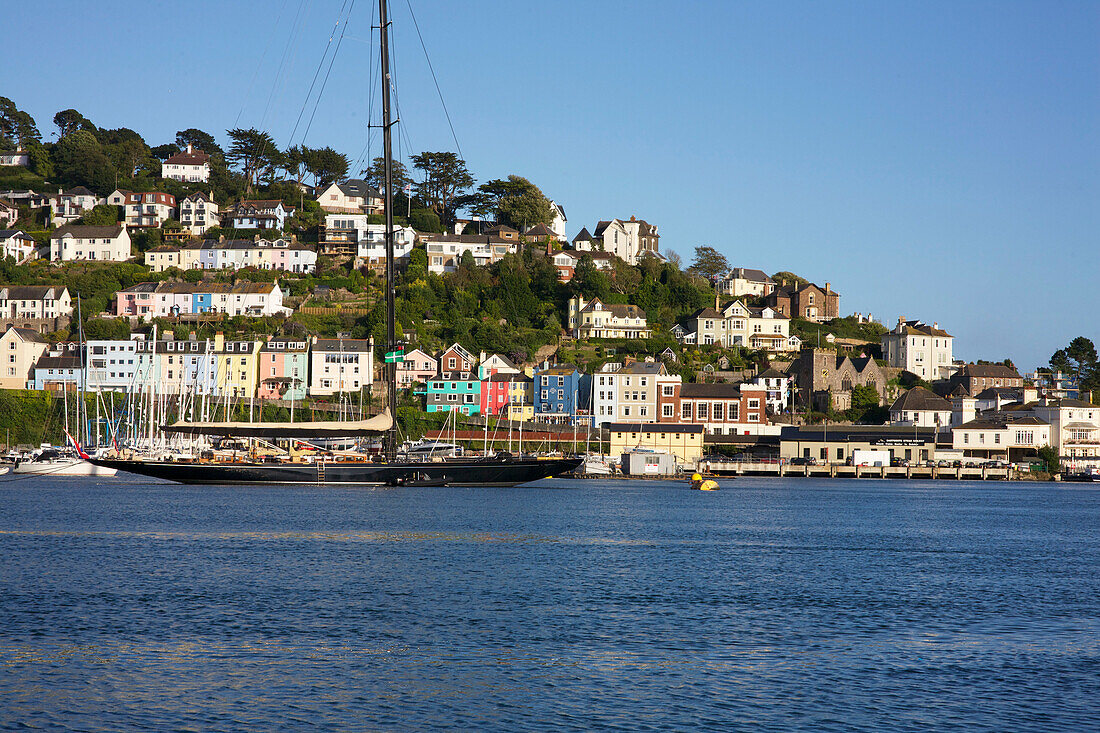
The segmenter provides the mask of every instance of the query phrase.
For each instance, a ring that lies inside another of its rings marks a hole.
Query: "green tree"
[[[409,225],[419,232],[428,232],[439,233],[443,232],[443,227],[438,216],[434,211],[426,209],[416,209],[412,211],[409,220]]]
[[[189,144],[198,149],[213,157],[218,156],[224,159],[225,154],[223,149],[217,144],[213,136],[201,130],[194,128],[189,129],[177,132],[175,141],[180,150],[186,149],[186,146]]]
[[[308,170],[314,177],[317,188],[326,187],[333,183],[346,177],[349,165],[347,156],[329,147],[318,149],[306,149],[305,165]]]
[[[41,143],[41,137],[34,119],[27,113],[18,109],[16,105],[10,99],[0,96],[0,146],[7,147],[19,145],[26,149],[32,143]]]
[[[611,291],[611,285],[610,280],[605,273],[597,268],[590,254],[584,252],[578,261],[570,285],[573,291],[587,299],[599,298],[606,301]]]
[[[118,206],[105,204],[101,204],[96,206],[82,216],[83,224],[91,226],[110,226],[120,221],[120,214]]]
[[[423,174],[424,180],[414,184],[418,198],[435,212],[446,226],[453,222],[455,209],[455,200],[473,185],[474,179],[467,169],[465,161],[452,152],[425,152],[412,156],[413,167]]]
[[[106,193],[113,189],[116,171],[95,136],[86,130],[78,130],[63,137],[57,144],[54,151],[56,172],[63,184],[70,185],[83,185],[99,193]]]
[[[776,283],[785,282],[789,285],[797,286],[800,287],[808,283],[809,281],[789,271],[781,271],[774,274],[772,277]]]
[[[554,219],[549,200],[538,187],[525,178],[515,175],[509,175],[507,179],[493,179],[479,186],[477,193],[471,196],[462,197],[459,205],[470,210],[475,215],[494,218],[499,223],[508,225],[521,231],[541,223],[548,224]]]
[[[368,184],[382,192],[385,178],[384,169],[384,157],[375,157],[369,167],[361,172]],[[405,166],[401,161],[393,160],[391,168],[391,173],[394,194],[404,190],[412,181]]]
[[[42,143],[36,141],[32,141],[25,146],[28,152],[31,171],[40,177],[48,179],[53,177],[55,173],[53,161],[47,149]]]
[[[251,195],[255,183],[261,178],[272,173],[281,161],[282,155],[270,134],[253,128],[246,129],[237,128],[227,131],[231,144],[226,159],[229,164],[240,169],[245,181],[247,194]]]
[[[1060,457],[1055,449],[1048,445],[1039,448],[1037,452],[1038,457],[1041,463],[1043,463],[1046,471],[1051,474],[1055,474],[1059,473],[1061,469],[1060,464]]]
[[[690,273],[711,279],[715,278],[728,272],[730,268],[726,257],[711,246],[700,246],[695,248],[695,258],[692,264],[688,269]]]
[[[67,109],[59,112],[54,116],[53,121],[59,131],[59,139],[64,138],[73,133],[79,130],[94,132],[96,127],[75,109]]]
[[[168,144],[159,145],[151,148],[151,154],[160,160],[164,160],[180,152],[179,146],[174,143],[166,143]]]

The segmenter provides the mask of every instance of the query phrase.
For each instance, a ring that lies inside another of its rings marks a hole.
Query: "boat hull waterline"
[[[322,485],[410,485],[416,483],[455,486],[514,486],[574,471],[583,461],[579,458],[560,458],[500,461],[482,460],[434,462],[376,463],[334,462],[328,463],[209,463],[164,462],[116,459],[92,459],[96,465],[145,476],[186,484],[299,484]]]
[[[20,475],[34,475],[58,477],[110,477],[116,475],[116,469],[102,464],[80,459],[45,461],[41,462],[31,461],[18,463],[15,467],[13,473]]]

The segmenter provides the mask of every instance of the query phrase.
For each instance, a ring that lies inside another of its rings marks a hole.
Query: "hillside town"
[[[657,215],[612,217],[592,223],[570,224],[564,206],[518,175],[474,185],[455,153],[425,153],[412,157],[421,182],[403,170],[394,205],[400,352],[395,357],[406,432],[415,439],[450,422],[455,438],[520,427],[554,445],[583,438],[611,448],[665,450],[687,465],[709,455],[810,464],[852,462],[855,449],[885,449],[893,465],[952,463],[1085,467],[1100,463],[1100,407],[1091,404],[1098,360],[1091,341],[1078,337],[1046,364],[1024,374],[1008,359],[959,360],[948,315],[916,302],[923,318],[899,317],[888,325],[863,312],[845,315],[833,272],[813,281],[789,271],[770,274],[700,245],[687,265],[661,241]],[[37,184],[0,190],[0,316],[3,390],[143,394],[153,390],[170,399],[198,395],[211,399],[202,417],[244,415],[249,419],[343,410],[369,411],[380,404],[385,350],[380,312],[385,260],[385,198],[379,189],[378,160],[352,161],[330,149],[270,151],[260,130],[231,130],[228,151],[202,130],[182,130],[174,143],[150,148],[131,130],[100,130],[71,109],[55,117],[60,140],[44,145],[34,125],[0,124],[0,182]],[[107,169],[125,173],[126,185],[105,186]],[[19,441],[35,438],[25,426],[16,426]]]

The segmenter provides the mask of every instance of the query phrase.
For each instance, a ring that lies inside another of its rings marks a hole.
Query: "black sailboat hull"
[[[376,485],[514,486],[571,472],[581,464],[581,458],[560,458],[556,459],[460,460],[437,462],[418,461],[387,463],[204,463],[170,462],[112,459],[92,459],[93,463],[122,471],[185,484],[241,484]]]

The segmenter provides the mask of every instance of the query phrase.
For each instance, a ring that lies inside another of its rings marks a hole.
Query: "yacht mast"
[[[382,97],[382,122],[384,157],[384,185],[387,321],[387,338],[385,354],[396,351],[395,322],[393,211],[391,126],[396,123],[391,121],[389,46],[388,31],[389,25],[387,0],[379,0],[380,40]],[[393,461],[396,454],[396,422],[397,416],[396,361],[388,359],[383,363],[387,390],[387,406],[390,411],[393,423],[388,430],[385,445],[386,461]]]

